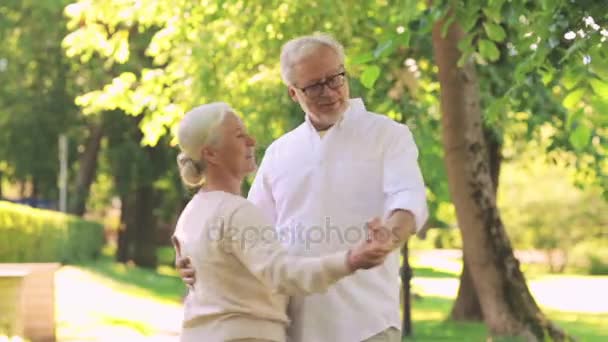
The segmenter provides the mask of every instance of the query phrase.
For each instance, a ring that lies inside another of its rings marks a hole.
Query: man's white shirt
[[[409,210],[414,214],[417,229],[421,228],[428,216],[424,182],[417,162],[418,151],[409,128],[386,117],[367,111],[361,99],[351,99],[343,117],[321,137],[307,118],[300,126],[278,139],[269,146],[251,187],[248,198],[263,211],[273,223],[281,241],[292,255],[316,256],[350,248],[365,236],[365,221],[377,216],[385,218],[395,209]],[[399,302],[399,251],[394,251],[383,264],[371,270],[361,270],[337,283],[326,292],[303,297],[291,297],[288,314],[292,320],[288,333],[292,342],[346,342],[361,341],[391,327],[400,328]]]

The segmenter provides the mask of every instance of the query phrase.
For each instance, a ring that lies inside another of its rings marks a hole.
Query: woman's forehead
[[[243,123],[240,117],[238,116],[233,112],[228,112],[224,120],[224,125],[230,127],[239,127],[243,126]]]

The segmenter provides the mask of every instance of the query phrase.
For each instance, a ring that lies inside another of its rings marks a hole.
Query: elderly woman
[[[241,196],[241,187],[244,177],[256,169],[254,154],[255,141],[231,108],[226,103],[214,103],[200,106],[187,113],[179,124],[177,136],[181,152],[178,159],[181,177],[186,185],[201,188],[190,201],[179,218],[173,240],[178,257],[190,257],[197,278],[185,301],[182,341],[222,342],[227,341],[285,341],[288,319],[286,309],[289,294],[305,294],[324,291],[332,284],[360,269],[366,269],[381,264],[391,249],[390,239],[380,239],[377,233],[348,250],[319,257],[297,257],[288,255],[280,243],[273,228],[258,208]],[[374,219],[366,225],[373,233],[381,230],[379,219]]]

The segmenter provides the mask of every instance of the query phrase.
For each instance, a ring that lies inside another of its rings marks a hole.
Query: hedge
[[[100,223],[84,220],[80,218],[62,213],[48,210],[37,209],[0,200],[0,262],[50,262],[73,263],[92,259],[98,256],[104,243],[104,229]]]

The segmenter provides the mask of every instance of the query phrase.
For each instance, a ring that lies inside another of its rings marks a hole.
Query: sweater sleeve
[[[274,228],[264,216],[262,212],[250,202],[246,202],[235,210],[224,229],[230,251],[258,279],[271,288],[289,295],[300,294],[309,294],[315,292],[323,292],[331,285],[351,273],[346,263],[346,252],[342,251],[318,257],[301,257],[289,255],[280,242]]]

